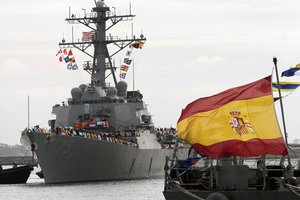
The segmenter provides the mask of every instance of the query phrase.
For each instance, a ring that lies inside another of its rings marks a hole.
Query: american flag
[[[95,36],[95,31],[92,31],[88,32],[83,32],[82,39],[83,42],[88,42],[93,40]]]

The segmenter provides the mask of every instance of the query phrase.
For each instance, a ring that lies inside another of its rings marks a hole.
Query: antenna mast
[[[133,91],[135,91],[135,76],[134,71],[135,73],[134,64],[134,59],[132,60],[133,64],[132,67],[133,65]]]
[[[29,94],[28,96],[27,102],[28,106],[28,129],[30,129],[30,108],[29,105],[30,107],[29,98]]]
[[[284,132],[286,147],[288,150],[288,138],[286,128],[284,112],[282,99],[281,90],[279,79],[277,63],[277,58],[275,57],[273,57],[273,61],[275,68],[276,75],[278,88],[279,97],[281,110],[282,119]],[[291,179],[293,175],[291,161],[289,154],[287,154],[288,162],[288,168],[290,173],[287,175],[289,176],[288,179]]]
[[[274,56],[273,61],[275,68],[277,82],[278,88],[279,97],[281,110],[283,125],[284,133],[285,137],[285,141],[288,146],[287,135],[286,126],[285,121],[284,112],[282,99],[281,90],[279,79],[277,64],[277,58],[275,57]]]
[[[96,7],[93,8],[91,13],[87,13],[82,17],[77,17],[73,14],[69,14],[69,18],[65,19],[71,24],[81,24],[87,27],[92,30],[89,32],[83,32],[83,36],[81,41],[75,42],[73,41],[69,43],[64,41],[64,40],[59,44],[61,48],[69,48],[73,47],[79,50],[87,55],[92,58],[93,61],[92,66],[88,61],[83,67],[91,76],[91,85],[98,86],[105,88],[107,87],[105,79],[112,74],[113,81],[116,87],[117,81],[115,73],[115,67],[112,62],[112,57],[135,41],[145,41],[146,37],[136,38],[133,34],[131,38],[122,39],[117,36],[106,36],[106,32],[115,25],[121,21],[130,21],[136,16],[131,14],[131,4],[130,7],[130,15],[121,15],[117,16],[115,12],[111,12],[109,7],[106,6],[103,1],[95,1]],[[118,49],[114,52],[109,52],[108,45],[112,44]],[[94,52],[95,53],[91,54],[86,50],[90,47],[94,47]],[[106,27],[107,21],[110,21],[110,26]],[[106,76],[106,70],[110,70],[110,73]]]

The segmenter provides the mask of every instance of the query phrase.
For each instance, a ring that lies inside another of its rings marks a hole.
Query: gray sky
[[[128,1],[106,0],[106,5],[116,7],[118,14],[128,14],[130,1],[132,5],[132,13],[137,15],[133,22],[135,33],[139,35],[141,31],[147,37],[147,41],[143,49],[135,52],[135,88],[140,90],[157,127],[175,127],[182,109],[190,102],[200,97],[209,96],[227,89],[251,82],[272,74],[273,67],[272,58],[277,55],[280,74],[285,69],[300,63],[300,19],[299,12],[300,2],[296,0],[258,0],[254,1],[236,0],[188,0],[184,1],[172,0],[134,0]],[[72,7],[72,13],[83,16],[83,7],[89,12],[94,5],[94,1],[66,0],[24,0],[17,3],[13,1],[0,0],[1,4],[0,53],[0,75],[1,93],[0,116],[1,122],[0,143],[19,144],[20,133],[27,125],[27,96],[30,95],[30,121],[31,125],[47,126],[48,119],[53,117],[51,114],[52,106],[69,98],[71,89],[89,81],[87,73],[81,69],[74,72],[68,71],[65,65],[59,62],[55,55],[59,49],[58,43],[64,36],[69,42],[71,37],[71,27],[64,20],[68,15],[68,6]],[[298,120],[300,96],[300,89],[284,99],[287,130],[289,134],[289,140],[299,138]],[[130,21],[111,31],[113,36],[117,31],[125,36],[131,34]],[[75,38],[81,37],[81,32],[89,30],[74,24]],[[74,49],[74,54],[78,64],[82,64],[86,57]],[[132,71],[129,71],[126,80],[132,90]],[[300,81],[300,76],[281,80]],[[280,122],[279,103],[275,103]],[[124,53],[116,58],[116,62],[125,55]]]

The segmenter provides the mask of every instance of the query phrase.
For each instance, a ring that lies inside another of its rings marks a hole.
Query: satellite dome
[[[83,91],[81,92],[84,92],[87,86],[86,84],[82,84],[78,87]]]
[[[127,95],[127,83],[124,81],[119,81],[117,84],[117,95],[120,97],[126,97]]]
[[[96,2],[96,7],[104,7],[104,2],[101,0],[100,0]]]
[[[80,88],[76,87],[71,90],[72,99],[80,99],[82,95],[82,90]]]
[[[107,96],[110,97],[116,97],[117,95],[117,89],[114,87],[108,87],[107,90]]]

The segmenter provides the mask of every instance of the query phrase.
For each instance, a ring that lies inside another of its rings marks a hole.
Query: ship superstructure
[[[57,115],[55,122],[51,122],[53,127],[68,127],[73,126],[80,117],[90,118],[94,117],[108,120],[111,128],[118,130],[123,128],[136,127],[143,125],[150,125],[151,121],[151,117],[148,112],[142,99],[142,95],[137,91],[130,91],[127,99],[127,84],[124,80],[118,82],[115,73],[115,67],[112,63],[112,57],[116,54],[136,41],[140,42],[146,40],[142,34],[140,38],[121,39],[116,36],[107,36],[105,33],[119,22],[132,19],[135,15],[124,15],[118,16],[111,13],[109,7],[106,7],[103,1],[98,1],[90,14],[85,14],[84,18],[77,18],[73,15],[65,20],[71,23],[79,23],[88,27],[92,30],[90,40],[78,42],[71,42],[69,43],[64,40],[59,44],[61,48],[74,47],[89,56],[92,60],[92,62],[87,61],[84,65],[84,69],[91,75],[91,82],[87,85],[83,84],[71,90],[72,97],[68,102],[68,106],[55,106],[52,113]],[[118,49],[114,52],[110,53],[108,47],[109,44],[114,44]],[[112,86],[105,80],[111,76],[113,80]],[[93,56],[87,51],[89,47],[94,47]],[[111,25],[107,27],[106,23],[110,19]]]

